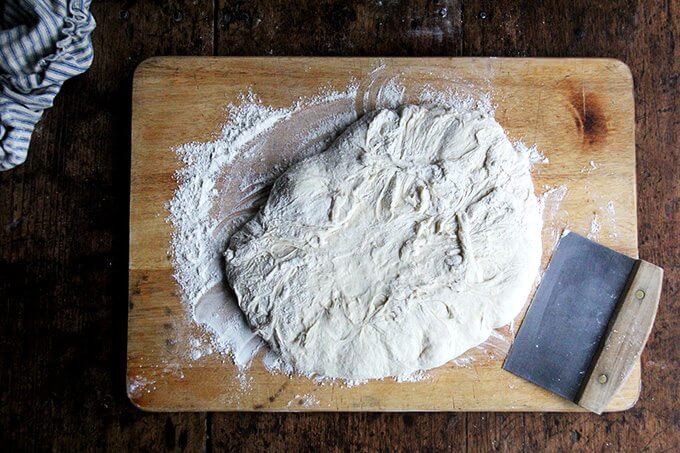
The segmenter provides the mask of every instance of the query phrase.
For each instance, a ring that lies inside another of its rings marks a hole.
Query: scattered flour
[[[302,395],[296,394],[292,400],[288,402],[287,406],[293,408],[297,406],[305,407],[307,408],[312,407],[316,407],[320,405],[320,401],[312,394],[304,394]]]
[[[468,353],[455,358],[449,362],[460,367],[468,368],[470,364],[476,361],[478,359],[475,355]]]
[[[561,230],[558,226],[563,223],[560,218],[560,209],[562,202],[566,195],[568,190],[565,185],[553,186],[543,185],[543,192],[539,197],[539,202],[543,215],[544,222],[548,228],[544,228],[544,234],[549,234],[549,242],[554,246],[549,249],[551,250],[556,246],[561,234]]]
[[[583,173],[589,174],[591,173],[599,167],[593,160],[590,160],[588,164],[589,165],[585,167],[580,170],[582,174]]]
[[[189,316],[204,331],[198,337],[189,339],[189,357],[194,360],[215,353],[230,357],[241,371],[238,376],[242,389],[248,389],[247,368],[264,343],[248,326],[230,291],[225,290],[224,283],[222,253],[230,236],[254,215],[267,198],[270,184],[292,164],[324,149],[350,124],[366,112],[378,108],[395,108],[408,100],[426,105],[439,105],[458,112],[476,110],[494,114],[490,93],[458,88],[439,89],[428,85],[417,93],[408,93],[397,77],[385,77],[385,65],[378,65],[371,74],[367,84],[351,81],[343,90],[323,89],[315,96],[300,99],[289,107],[276,108],[263,104],[253,91],[242,94],[237,103],[227,106],[225,124],[212,141],[187,143],[174,149],[183,165],[176,173],[178,188],[167,206],[174,233],[171,242],[171,253],[175,270],[174,275]],[[262,359],[267,370],[291,375],[292,370],[275,354],[264,347]],[[536,149],[516,141],[515,148],[529,153],[532,163],[548,163]],[[556,210],[561,198],[552,196],[555,190],[541,197],[543,205]],[[480,355],[474,350],[457,358],[454,363],[470,362]],[[513,332],[501,334],[509,345]],[[132,382],[135,389],[147,384]],[[348,382],[353,386],[362,382]]]
[[[416,372],[400,375],[395,377],[396,382],[418,382],[432,378],[426,371],[422,370],[414,371]]]
[[[127,383],[128,394],[133,400],[140,397],[143,393],[150,393],[156,388],[155,381],[146,378],[141,376],[137,376],[133,378],[128,378],[128,385]]]
[[[611,199],[606,206],[606,212],[608,217],[609,223],[609,237],[614,238],[619,237],[616,213],[616,211],[614,203]]]
[[[549,164],[549,159],[543,154],[538,150],[536,144],[529,147],[519,140],[513,143],[515,149],[521,152],[529,154],[529,161],[533,164]]]
[[[212,335],[209,342],[197,339],[190,339],[191,359],[197,359],[215,349],[221,353],[230,354],[239,368],[246,368],[262,343],[250,330],[233,300],[227,300],[223,285],[222,252],[229,236],[253,214],[266,198],[269,184],[293,162],[321,150],[345,127],[358,117],[350,107],[356,94],[356,84],[350,84],[345,91],[326,91],[315,97],[300,100],[288,108],[276,109],[262,104],[252,91],[243,95],[238,104],[227,106],[228,119],[218,138],[208,143],[191,143],[178,147],[175,151],[185,165],[177,171],[178,188],[168,206],[170,214],[168,219],[174,227],[171,250],[175,266],[175,276],[192,318]],[[225,176],[225,167],[238,166],[252,171],[241,177]],[[286,146],[293,151],[286,159],[276,156],[267,163],[261,160],[278,152],[281,145]],[[287,136],[287,141],[272,143],[272,136]],[[232,205],[225,206],[216,200],[233,199]],[[309,128],[309,123],[314,121],[315,115],[322,119]],[[300,130],[308,131],[304,137],[299,136]]]
[[[593,240],[597,240],[601,227],[598,214],[594,214],[592,219],[591,222],[589,231],[587,235],[587,238]]]
[[[615,216],[616,214],[615,205],[614,207],[614,202],[610,200],[611,201],[608,201],[606,208],[609,213],[611,216]]]
[[[405,87],[400,84],[397,77],[395,76],[382,86],[379,88],[377,96],[377,103],[381,105],[384,108],[396,109],[403,104],[405,95]]]

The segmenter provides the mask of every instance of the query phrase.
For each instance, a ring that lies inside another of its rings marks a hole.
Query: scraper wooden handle
[[[662,285],[663,269],[640,259],[631,274],[626,291],[610,323],[599,353],[594,361],[594,365],[578,399],[577,404],[593,412],[601,414],[610,400],[626,380],[641,353],[649,335],[657,312]]]

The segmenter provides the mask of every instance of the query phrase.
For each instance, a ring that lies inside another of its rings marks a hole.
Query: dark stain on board
[[[286,383],[285,383],[281,385],[281,386],[274,394],[274,395],[269,396],[268,400],[269,400],[270,403],[275,401],[281,394],[288,384]]]
[[[567,86],[568,91],[567,98],[570,104],[575,125],[582,138],[582,143],[587,147],[597,147],[603,144],[606,140],[609,129],[605,112],[602,106],[602,102],[597,94],[590,92],[581,84],[574,83]]]

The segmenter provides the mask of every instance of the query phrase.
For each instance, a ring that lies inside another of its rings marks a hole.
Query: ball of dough
[[[528,298],[538,270],[541,253],[541,218],[531,179],[528,156],[514,149],[500,125],[490,116],[478,112],[459,114],[439,108],[406,106],[398,111],[384,110],[366,115],[346,130],[326,151],[294,165],[275,182],[266,204],[254,218],[232,236],[225,254],[227,278],[251,327],[298,372],[309,375],[356,380],[397,376],[441,365],[484,341],[494,329],[512,321]]]

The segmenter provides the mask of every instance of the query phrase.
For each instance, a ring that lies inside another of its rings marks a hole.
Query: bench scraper
[[[642,350],[650,333],[659,302],[663,272],[661,268],[642,260],[635,260],[567,230],[561,238],[502,368],[512,373],[572,401],[585,409],[601,414],[609,401],[627,378]]]

